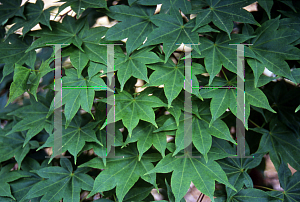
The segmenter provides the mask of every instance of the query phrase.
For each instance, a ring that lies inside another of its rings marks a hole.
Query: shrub
[[[20,0],[1,0],[0,7],[1,38],[0,49],[1,85],[0,178],[0,201],[45,201],[49,202],[104,201],[153,201],[152,190],[157,189],[165,201],[183,201],[191,183],[213,201],[299,201],[300,177],[299,172],[291,173],[288,164],[296,170],[300,170],[300,119],[299,115],[300,49],[300,1],[268,0],[258,0],[258,11],[248,12],[244,7],[256,2],[252,0],[187,0],[173,1],[169,0],[87,1],[67,0],[57,8],[57,16],[52,18],[54,6],[44,9],[44,1],[38,0],[34,3]],[[265,170],[265,158],[268,154],[276,169],[282,190],[274,190],[253,174]],[[109,19],[109,26],[103,26],[96,19]]]

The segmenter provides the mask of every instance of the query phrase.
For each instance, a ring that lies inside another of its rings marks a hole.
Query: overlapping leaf
[[[61,167],[57,166],[53,166],[39,169],[35,172],[42,178],[48,178],[44,180],[37,183],[31,188],[26,196],[27,199],[36,198],[34,197],[42,196],[41,201],[54,202],[60,201],[63,197],[64,202],[69,202],[80,201],[80,195],[81,189],[90,191],[92,189],[94,181],[92,177],[86,174],[84,174],[90,170],[89,168],[77,168],[74,172],[71,162],[66,158],[61,158],[60,161]]]
[[[64,18],[62,23],[61,23],[53,21],[49,22],[52,29],[51,31],[48,27],[42,26],[42,30],[35,31],[29,34],[32,36],[36,36],[40,37],[39,39],[35,40],[32,44],[26,51],[27,52],[35,49],[38,48],[46,46],[53,46],[53,44],[66,44],[68,45],[73,44],[77,47],[82,50],[81,46],[83,41],[82,40],[78,35],[79,31],[82,29],[85,24],[86,20],[85,18],[77,20],[74,18],[70,16],[66,15]]]
[[[63,127],[62,132],[62,134],[58,134],[61,139],[62,145],[61,145],[56,149],[62,152],[68,151],[74,156],[75,160],[75,164],[76,164],[77,156],[80,151],[81,151],[85,144],[85,142],[95,142],[101,145],[102,145],[100,141],[97,138],[94,130],[92,130],[96,127],[97,123],[96,122],[85,124],[87,125],[82,126],[81,121],[82,121],[80,116],[75,116],[70,125],[66,128]],[[53,147],[57,137],[54,137],[54,134],[51,134],[45,143],[39,149],[46,147]],[[62,122],[62,126],[66,125],[65,119],[63,119]],[[51,160],[55,157],[52,156],[50,160]]]
[[[128,92],[124,91],[115,95],[115,105],[116,103],[115,112],[115,121],[122,120],[124,125],[128,130],[130,136],[131,136],[133,129],[137,126],[140,119],[148,122],[152,124],[157,127],[155,120],[155,116],[154,112],[152,108],[156,107],[167,106],[160,99],[154,96],[149,96],[149,93],[146,91],[141,92],[137,97],[132,97]],[[113,108],[109,111],[112,117],[114,112]]]
[[[229,45],[234,44],[241,43],[252,37],[250,36],[238,34],[232,34],[230,40],[225,33],[222,33],[217,35],[215,40],[213,42],[205,37],[200,37],[200,44],[199,49],[202,55],[198,55],[194,50],[193,58],[204,58],[205,67],[210,76],[209,80],[209,84],[211,84],[215,76],[221,71],[222,65],[227,69],[232,72],[237,73],[237,45]],[[246,51],[249,47],[244,47]]]
[[[293,201],[299,201],[300,199],[299,191],[300,187],[300,176],[299,171],[295,172],[292,176],[292,174],[289,168],[285,162],[283,161],[282,160],[278,171],[278,175],[280,183],[280,184],[284,191],[283,192],[279,191],[273,191],[269,194],[271,195],[278,198],[282,201],[292,202]]]
[[[1,180],[0,185],[1,189],[0,190],[0,196],[10,197],[14,199],[15,200],[11,193],[10,186],[8,183],[16,180],[20,178],[30,176],[28,175],[22,171],[19,170],[15,171],[9,171],[12,169],[13,165],[14,164],[9,164],[1,168],[0,172],[0,176]]]
[[[144,42],[146,38],[156,27],[152,19],[156,7],[147,7],[138,5],[134,5],[130,7],[123,5],[118,5],[110,7],[110,12],[107,13],[110,17],[119,21],[123,21],[118,23],[109,29],[107,33],[105,38],[108,40],[121,40],[127,38],[126,45],[127,54],[129,55]]]
[[[179,202],[187,192],[190,186],[191,181],[193,182],[197,189],[201,191],[204,194],[210,197],[213,202],[214,200],[213,196],[215,188],[215,180],[224,184],[228,186],[234,190],[234,188],[228,181],[225,173],[219,165],[219,164],[215,162],[212,155],[207,162],[202,158],[194,158],[186,154],[183,156],[172,157],[172,153],[167,155],[156,165],[154,169],[150,170],[147,174],[156,173],[167,173],[173,171],[171,179],[171,185],[173,192],[175,196],[175,202]]]
[[[168,107],[170,107],[173,100],[179,95],[180,91],[184,88],[185,82],[184,83],[185,75],[184,71],[185,67],[183,61],[181,61],[177,64],[176,64],[170,59],[168,59],[167,63],[162,63],[147,65],[150,68],[155,70],[151,75],[149,79],[149,84],[145,85],[146,86],[157,86],[165,84],[164,85],[164,91],[168,101]],[[199,84],[195,75],[200,74],[205,72],[205,71],[202,65],[197,63],[193,63],[192,68],[192,85],[194,88],[192,89],[192,93],[196,95],[200,98],[201,98],[200,94],[199,93]],[[190,91],[190,89],[186,90]]]
[[[23,35],[30,31],[33,27],[39,23],[46,25],[51,31],[50,20],[50,12],[53,8],[54,7],[50,7],[43,11],[44,7],[44,2],[41,0],[37,0],[36,3],[29,3],[25,4],[25,8],[24,11],[25,15],[25,19],[20,17],[16,17],[11,21],[15,24],[9,30],[7,34],[8,35],[9,35],[17,30],[22,27],[23,27],[22,31]]]
[[[0,130],[0,162],[3,162],[10,159],[14,157],[18,164],[19,169],[20,168],[23,160],[30,150],[30,149],[34,149],[38,148],[39,145],[37,141],[33,140],[34,141],[26,141],[30,143],[23,146],[23,145],[25,141],[25,132],[11,132],[14,125],[15,126],[16,126],[16,122],[12,122],[11,124],[5,126],[5,128]]]
[[[22,0],[3,0],[1,1],[0,10],[0,24],[6,23],[6,21],[10,18],[14,16],[19,16],[25,18],[24,13],[23,15],[24,10],[24,6],[21,7]]]
[[[276,169],[278,170],[280,163],[280,156],[282,156],[284,162],[288,163],[298,171],[300,167],[300,160],[296,157],[300,151],[300,143],[297,138],[297,137],[293,132],[280,122],[274,119],[270,123],[269,130],[262,128],[256,128],[250,129],[256,132],[263,134],[260,143],[257,153],[265,153],[269,152],[270,157]]]
[[[126,55],[122,54],[118,54],[118,56],[116,60],[115,61],[115,68],[118,72],[118,79],[121,85],[121,91],[123,91],[124,85],[128,79],[132,76],[147,81],[145,82],[149,82],[147,74],[147,68],[145,64],[150,64],[159,62],[162,60],[154,53],[149,51],[154,48],[152,47],[147,47],[145,48],[134,52],[130,57],[126,57]]]
[[[113,158],[107,159],[107,164],[105,168],[100,158],[95,158],[88,162],[80,166],[81,167],[86,166],[101,169],[106,169],[97,176],[95,180],[94,187],[89,196],[91,196],[99,192],[110,190],[116,187],[116,194],[118,201],[122,202],[126,194],[133,185],[137,182],[140,177],[144,180],[156,186],[156,174],[150,174],[144,175],[154,167],[152,163],[159,160],[160,158],[158,154],[146,154],[142,156],[141,160],[139,160],[138,152],[135,144],[131,144],[127,147],[122,149],[116,148],[116,154],[117,158]],[[123,158],[120,156],[124,156]]]
[[[65,109],[66,124],[66,128],[70,122],[77,112],[80,107],[87,112],[91,114],[91,110],[94,99],[95,91],[100,90],[105,90],[106,85],[102,78],[99,77],[99,75],[96,75],[91,78],[84,78],[81,74],[79,79],[76,72],[74,68],[70,69],[65,70],[66,75],[62,79],[63,90],[62,91],[62,104],[65,105],[64,111]],[[52,113],[54,109],[54,99],[51,104],[50,109],[48,115]]]
[[[77,17],[79,17],[81,13],[87,9],[88,8],[106,8],[107,10],[107,2],[104,0],[62,0],[59,2],[65,2],[64,4],[59,7],[58,15],[61,11],[62,11],[69,6],[71,6],[72,10],[77,14]]]
[[[154,24],[158,26],[155,30],[148,35],[147,40],[140,48],[147,46],[156,44],[163,43],[163,50],[165,54],[165,63],[167,62],[171,54],[178,48],[181,43],[190,44],[198,44],[199,40],[198,34],[194,32],[191,32],[195,25],[195,21],[191,20],[187,23],[183,25],[183,20],[181,15],[180,15],[179,11],[174,11],[171,15],[163,14],[154,15],[151,19]],[[191,48],[195,48],[196,51],[198,46],[194,46]]]
[[[253,33],[256,37],[250,40],[251,44],[254,44],[250,48],[252,52],[256,55],[257,59],[268,69],[279,76],[283,76],[293,81],[295,80],[291,74],[289,66],[285,60],[300,60],[300,50],[290,44],[299,38],[299,32],[295,30],[292,32],[287,28],[278,29],[279,25],[279,18],[269,20],[263,23],[261,27],[257,28]],[[253,69],[254,63],[248,63]]]
[[[25,36],[23,39],[18,36],[20,35],[12,34],[5,41],[0,43],[0,63],[5,63],[5,65],[3,71],[3,75],[1,81],[2,82],[4,78],[5,77],[14,71],[15,64],[23,65],[24,63],[28,65],[33,69],[34,65],[36,58],[36,53],[34,50],[26,52],[25,54],[25,52],[30,46],[32,42],[32,37]]]
[[[239,1],[233,0],[205,0],[207,4],[208,8],[204,9],[196,10],[197,15],[196,20],[196,25],[193,31],[200,27],[209,23],[212,21],[216,26],[227,33],[229,37],[233,29],[233,21],[254,24],[260,26],[258,22],[256,22],[252,14],[242,8],[250,4],[248,0],[243,0]]]

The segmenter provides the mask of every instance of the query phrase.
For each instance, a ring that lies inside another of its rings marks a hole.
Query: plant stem
[[[260,126],[254,122],[252,120],[248,119],[252,124],[259,128],[260,128]]]
[[[221,69],[222,72],[227,82],[229,81],[223,69]]]
[[[266,189],[272,191],[278,191],[271,188],[266,187],[257,185],[254,185],[254,187]]]

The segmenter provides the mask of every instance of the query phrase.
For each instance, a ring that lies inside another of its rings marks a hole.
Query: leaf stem
[[[272,191],[278,191],[271,188],[266,187],[257,185],[254,185],[254,187],[266,189]]]
[[[248,119],[252,124],[259,128],[261,128],[261,127],[250,119]]]
[[[229,81],[223,69],[223,67],[221,70],[227,82]]]

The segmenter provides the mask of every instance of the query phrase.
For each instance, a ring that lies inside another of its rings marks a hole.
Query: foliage
[[[300,169],[300,87],[300,3],[296,0],[258,0],[258,11],[250,12],[242,8],[255,2],[255,0],[101,0],[63,0],[61,5],[44,8],[44,1],[38,0],[34,3],[20,0],[0,0],[0,72],[1,77],[0,92],[0,117],[1,121],[0,140],[0,201],[36,202],[123,201],[154,201],[151,191],[156,188],[166,201],[179,202],[183,201],[191,183],[213,201],[285,201],[299,201]],[[252,158],[235,158],[237,147],[235,130],[238,107],[236,102],[237,90],[233,87],[237,87],[237,47],[231,44],[252,44],[244,46],[245,66],[245,155]],[[54,66],[55,62],[53,44],[62,44],[62,121],[54,124],[55,107],[54,94]],[[277,171],[282,191],[272,189],[262,181],[258,184],[251,173],[255,170],[264,171],[265,155],[269,155]],[[119,44],[114,46],[115,109],[107,110],[109,98],[106,93],[112,76],[107,69],[110,63],[107,44]],[[115,133],[114,150],[106,148],[108,144],[106,130],[113,123],[107,117],[114,114]],[[191,77],[192,91],[188,90],[185,68],[189,47],[191,51],[192,68]],[[57,147],[57,141],[61,144],[62,158],[53,158],[51,151]],[[191,96],[192,104],[189,121],[185,107],[187,94]],[[99,17],[107,18],[113,26],[99,26],[96,22]],[[61,137],[56,137],[57,125],[61,124]],[[264,75],[267,67],[276,77]],[[299,171],[292,175],[288,165]],[[193,45],[179,48],[181,43]],[[137,81],[144,83],[138,89]],[[115,150],[115,159],[109,155]],[[186,148],[192,148],[192,153],[187,152]],[[37,25],[41,27],[37,30],[33,28]],[[204,88],[203,86],[224,88]],[[72,8],[66,13],[65,8]],[[54,7],[57,13],[53,14]]]

